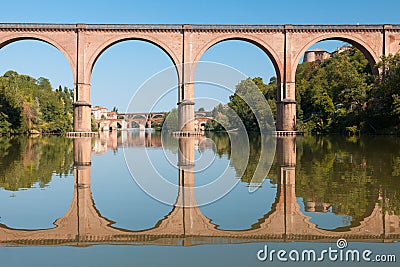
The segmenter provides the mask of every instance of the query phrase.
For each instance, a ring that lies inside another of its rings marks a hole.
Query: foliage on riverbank
[[[269,84],[264,84],[262,78],[257,77],[252,79],[248,78],[239,82],[236,86],[236,90],[234,94],[229,97],[230,100],[227,105],[218,104],[212,111],[213,120],[208,121],[206,124],[206,129],[216,131],[225,131],[242,129],[242,124],[249,132],[269,131],[273,129],[273,120],[276,116],[276,79],[272,77]],[[266,99],[270,109],[267,110],[265,101]],[[255,92],[258,89],[261,93]]]
[[[361,133],[379,134],[384,133],[400,133],[400,101],[400,55],[382,57],[382,61],[376,65],[382,72],[378,75],[373,75],[369,64],[361,52],[352,47],[341,53],[335,53],[332,57],[320,63],[316,62],[306,62],[299,65],[296,74],[296,86],[298,102],[298,114],[299,130],[321,134],[337,133],[350,135]]]
[[[31,77],[27,75],[21,75],[14,71],[9,71],[0,77],[0,134],[31,133],[62,133],[72,130],[73,114],[73,108],[72,104],[73,98],[73,91],[65,87],[59,87],[54,91],[48,79],[41,77],[37,79]]]
[[[334,53],[332,57],[321,62],[305,62],[298,65],[296,73],[297,130],[319,134],[342,134],[355,135],[360,133],[379,134],[400,134],[400,54],[383,57],[376,67],[380,70],[380,75],[373,75],[368,61],[360,51],[352,46],[340,53]],[[237,85],[235,94],[231,96],[227,106],[219,105],[212,110],[215,121],[207,122],[207,129],[217,131],[230,130],[235,112],[239,117],[248,131],[259,131],[259,127],[253,110],[239,97],[256,85],[270,105],[272,112],[276,120],[276,92],[277,88],[276,79],[272,77],[269,84],[265,84],[260,77],[243,80]]]

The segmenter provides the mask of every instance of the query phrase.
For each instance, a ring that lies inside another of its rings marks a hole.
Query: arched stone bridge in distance
[[[123,118],[127,122],[128,128],[134,128],[132,123],[136,123],[141,128],[152,128],[152,123],[160,123],[164,121],[167,114],[167,112],[153,112],[149,113],[119,113],[118,116]],[[212,112],[200,111],[196,111],[194,117],[193,121],[196,130],[196,125],[198,125],[197,128],[204,127],[206,122],[213,119],[210,113]]]
[[[296,148],[295,138],[290,137],[278,138],[277,147],[278,188],[275,203],[270,207],[265,207],[268,212],[247,230],[221,230],[197,208],[194,190],[194,167],[193,163],[195,138],[179,138],[180,153],[178,155],[179,167],[179,189],[175,204],[170,213],[157,223],[153,228],[137,231],[116,228],[112,226],[113,222],[103,217],[96,208],[92,197],[90,185],[91,157],[92,144],[90,138],[80,138],[74,139],[75,181],[73,198],[69,209],[64,216],[54,223],[56,227],[51,229],[33,230],[12,229],[4,225],[0,225],[0,245],[65,245],[84,246],[98,244],[146,244],[184,246],[203,244],[236,243],[255,241],[315,241],[319,240],[330,241],[335,241],[339,238],[345,238],[351,241],[369,241],[376,242],[400,240],[400,216],[392,215],[382,210],[381,199],[378,199],[369,216],[365,218],[357,225],[338,232],[318,229],[316,225],[310,222],[310,218],[302,213],[296,198],[295,190]]]
[[[183,25],[179,24],[161,25],[143,25],[129,24],[123,25],[95,24],[46,24],[2,23],[0,27],[0,48],[19,40],[30,39],[38,40],[51,44],[63,53],[70,64],[74,79],[75,88],[74,111],[74,132],[91,132],[90,121],[90,81],[93,68],[97,60],[105,50],[116,43],[128,40],[141,40],[154,44],[163,50],[175,65],[178,79],[178,100],[179,126],[182,132],[191,133],[194,129],[193,121],[194,115],[194,74],[196,65],[205,51],[214,45],[227,40],[241,40],[254,44],[268,55],[274,66],[277,78],[277,119],[276,126],[278,131],[292,132],[296,130],[296,123],[295,74],[297,66],[302,56],[307,49],[319,41],[332,39],[345,41],[360,49],[373,67],[382,55],[394,54],[400,52],[400,25]]]

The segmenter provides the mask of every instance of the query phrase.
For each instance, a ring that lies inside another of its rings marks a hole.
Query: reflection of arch
[[[162,50],[170,59],[175,67],[178,77],[179,81],[179,70],[177,69],[180,62],[177,56],[174,52],[167,44],[160,40],[148,34],[146,37],[139,37],[135,34],[130,37],[123,37],[119,36],[113,37],[100,44],[98,48],[94,52],[92,56],[89,60],[87,65],[89,70],[88,77],[91,77],[94,66],[101,55],[109,48],[116,44],[123,42],[132,40],[143,41],[150,44],[154,45]]]
[[[236,33],[234,34],[229,34],[215,38],[208,42],[199,49],[197,53],[194,57],[194,62],[198,62],[206,51],[215,45],[223,42],[233,40],[246,42],[254,45],[263,51],[268,57],[271,61],[274,67],[277,77],[277,81],[280,82],[283,71],[281,66],[283,66],[282,62],[279,59],[278,52],[274,50],[274,48],[267,43],[260,39],[254,36],[250,36],[245,34]]]
[[[45,35],[33,33],[19,33],[16,38],[15,34],[4,36],[4,37],[0,39],[0,49],[12,43],[25,40],[32,40],[46,43],[52,46],[62,53],[67,60],[71,69],[72,75],[73,77],[73,81],[75,81],[75,71],[76,65],[75,61],[72,57],[71,52],[67,51],[67,49],[57,41]]]
[[[297,66],[306,51],[313,45],[319,42],[327,40],[337,40],[349,43],[361,51],[365,57],[368,61],[374,74],[377,74],[377,70],[374,65],[379,61],[379,55],[376,55],[375,51],[370,46],[370,45],[363,40],[353,35],[332,33],[327,35],[318,36],[310,40],[306,43],[304,45],[299,51],[295,57],[292,63],[292,77],[294,82]]]

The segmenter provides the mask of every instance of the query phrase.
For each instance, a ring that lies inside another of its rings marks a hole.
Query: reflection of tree
[[[399,141],[394,138],[380,137],[347,138],[338,136],[334,137],[322,137],[306,136],[297,139],[296,186],[296,195],[303,198],[305,202],[329,203],[334,213],[351,217],[352,225],[356,224],[369,215],[380,197],[385,209],[391,213],[400,214],[400,156]],[[207,137],[213,140],[215,152],[219,157],[226,156],[237,174],[243,173],[240,178],[242,182],[248,183],[252,182],[261,183],[266,177],[276,184],[277,170],[275,158],[268,175],[262,171],[269,167],[269,154],[260,159],[262,137],[258,134],[249,134],[249,157],[248,161],[244,149],[246,145],[235,133],[212,133],[207,133]],[[163,141],[164,147],[177,153],[177,139],[167,134]],[[272,137],[268,135],[263,142],[263,148],[271,147]],[[231,151],[231,142],[243,150]],[[261,166],[261,171],[255,174],[258,161]]]
[[[390,213],[398,215],[400,214],[400,158],[399,147],[394,146],[394,150],[397,148],[397,155],[392,155],[391,160],[391,172],[390,174],[390,169],[386,172],[384,176],[382,176],[381,184],[383,201],[384,205],[384,209]]]
[[[227,133],[221,132],[208,132],[207,135],[208,138],[212,139],[215,145],[216,153],[220,158],[224,155],[226,155],[230,158],[231,148],[229,136]]]
[[[296,183],[296,195],[307,201],[317,201],[332,204],[333,213],[352,216],[353,225],[362,220],[365,215],[369,215],[382,192],[386,195],[386,203],[390,203],[390,210],[398,212],[400,206],[398,195],[400,182],[398,172],[396,176],[397,165],[393,164],[393,159],[399,156],[399,147],[395,139],[366,137],[358,140],[346,140],[341,137],[324,137],[318,138],[307,136],[299,140],[298,145]]]
[[[152,133],[152,137],[153,136],[156,138],[161,138],[163,148],[169,150],[175,154],[179,153],[178,152],[178,147],[179,139],[171,135],[170,133],[166,132],[159,132],[155,131],[157,132]]]
[[[60,176],[66,175],[72,173],[73,169],[73,145],[72,140],[56,136],[45,136],[36,138],[22,137],[0,137],[0,160],[1,164],[0,173],[0,187],[9,190],[15,191],[21,188],[30,188],[33,184],[38,183],[41,188],[50,182],[54,173]]]
[[[268,175],[265,170],[269,169],[271,162],[270,158],[272,155],[268,153],[261,155],[261,135],[258,133],[249,134],[249,156],[247,160],[247,152],[244,150],[247,146],[243,139],[239,137],[234,133],[229,137],[228,133],[211,133],[207,135],[216,143],[216,152],[220,157],[226,154],[231,161],[231,166],[234,167],[237,174],[243,173],[242,177],[240,177],[242,182],[249,183],[261,183],[268,177],[274,184],[276,181],[276,168],[272,167]],[[271,136],[267,136],[263,141],[263,147],[267,148],[274,144]],[[231,151],[231,142],[235,144],[235,147],[244,149],[238,149]],[[260,169],[256,172],[257,164],[260,164]],[[232,140],[230,142],[230,138],[231,136]]]

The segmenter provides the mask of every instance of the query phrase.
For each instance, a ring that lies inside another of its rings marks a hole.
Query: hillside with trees
[[[72,130],[73,116],[73,90],[60,86],[54,91],[51,84],[48,79],[41,77],[36,79],[26,75],[19,74],[14,71],[9,71],[0,77],[0,134],[51,133],[62,133]]]
[[[369,62],[359,50],[353,47],[349,47],[340,53],[333,53],[332,57],[321,62],[306,62],[299,64],[296,73],[297,126],[298,130],[318,134],[347,134],[351,135],[360,133],[375,134],[400,134],[400,55],[392,55],[385,57],[376,66],[380,71],[380,75],[373,75]],[[260,131],[253,110],[239,97],[245,92],[250,92],[250,88],[255,84],[262,93],[269,104],[276,121],[276,79],[272,77],[269,84],[265,84],[260,77],[245,79],[237,84],[235,94],[230,97],[230,101],[225,106],[221,105],[214,108],[213,115],[216,121],[207,123],[207,129],[218,131],[230,130],[230,123],[233,119],[232,111],[236,113],[243,122],[248,131]],[[223,123],[228,127],[222,127]]]

